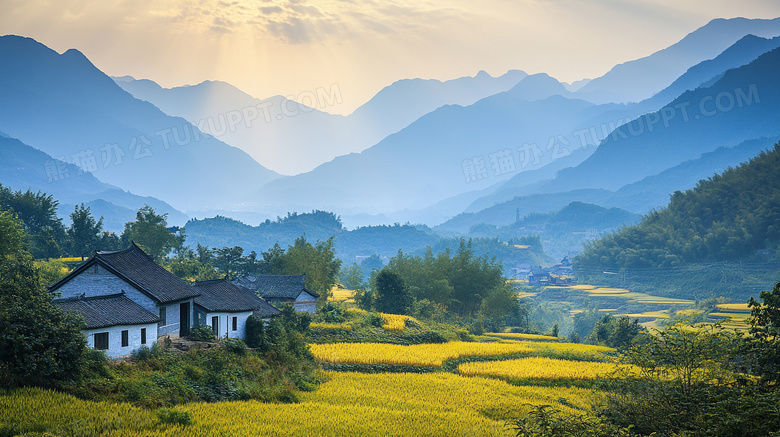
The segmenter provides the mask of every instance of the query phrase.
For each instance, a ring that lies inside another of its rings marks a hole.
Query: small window
[[[212,318],[212,328],[215,335],[215,336],[219,337],[219,316],[215,316],[213,317]]]
[[[121,332],[121,347],[128,347],[129,345],[129,332],[128,330],[124,330],[122,331]]]
[[[232,317],[232,331],[237,331],[237,317]]]
[[[159,312],[159,316],[160,320],[159,324],[162,326],[167,324],[166,309],[166,307],[160,307]]]
[[[147,342],[146,332],[146,328],[141,328],[140,335],[140,343],[144,346]]]
[[[97,350],[108,350],[109,346],[109,335],[108,331],[103,333],[98,333],[94,335],[94,348]]]

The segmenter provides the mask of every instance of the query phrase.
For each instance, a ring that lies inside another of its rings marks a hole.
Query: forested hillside
[[[639,225],[624,228],[617,232],[587,245],[585,251],[577,257],[577,265],[610,268],[674,267],[687,263],[715,261],[736,261],[752,257],[760,250],[776,249],[780,236],[780,181],[777,170],[780,166],[780,142],[772,150],[761,153],[743,165],[699,182],[695,188],[685,192],[675,191],[668,207],[648,214]]]

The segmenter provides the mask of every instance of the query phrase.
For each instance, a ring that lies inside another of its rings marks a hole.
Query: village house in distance
[[[274,305],[287,303],[292,305],[298,311],[303,312],[316,313],[316,299],[319,298],[319,294],[305,287],[304,283],[307,275],[260,275],[254,276],[241,277],[233,281],[236,285],[246,288],[258,294],[264,299]]]
[[[160,266],[133,242],[129,249],[113,252],[98,252],[68,275],[48,288],[61,295],[53,302],[62,309],[80,314],[86,322],[84,331],[89,347],[105,351],[110,358],[126,356],[145,345],[150,347],[162,337],[174,338],[187,336],[193,327],[210,326],[218,338],[244,338],[246,322],[251,314],[266,320],[281,314],[279,310],[260,297],[265,291],[262,286],[254,291],[225,280],[204,281],[188,284]],[[292,295],[300,280],[300,295],[303,291],[303,274],[287,281],[277,275],[268,275],[277,277],[270,281],[293,284],[289,287],[268,289],[274,294]],[[312,305],[298,306],[299,310],[315,310],[316,293],[308,292]]]

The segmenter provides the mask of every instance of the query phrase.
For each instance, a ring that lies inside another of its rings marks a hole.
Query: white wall
[[[141,329],[146,328],[146,346],[151,348],[156,342],[158,337],[157,332],[157,323],[152,324],[134,325],[119,325],[106,328],[90,329],[82,331],[87,338],[87,343],[90,348],[94,348],[94,335],[98,333],[103,333],[108,332],[109,336],[109,349],[104,351],[109,358],[117,358],[130,355],[135,350],[141,347]],[[121,347],[121,332],[127,329],[129,336],[129,342],[127,347]]]
[[[120,278],[101,266],[97,264],[88,268],[67,282],[55,291],[61,293],[61,298],[73,298],[78,297],[83,294],[87,297],[101,296],[121,293],[123,290],[129,298],[154,314],[158,313],[157,305],[153,299],[136,289],[129,283]]]
[[[212,318],[219,316],[218,338],[236,338],[245,339],[246,327],[247,318],[253,313],[250,311],[243,312],[231,313],[221,312],[205,313],[205,322],[206,326],[212,327]],[[232,331],[232,321],[233,317],[237,317],[237,331]]]
[[[180,304],[184,302],[178,302],[170,304],[164,304],[159,307],[166,307],[166,321],[165,325],[160,325],[158,331],[158,336],[168,335],[175,338],[180,336]],[[190,330],[194,329],[195,325],[194,312],[194,302],[192,298],[191,300],[185,302],[189,302],[189,308]],[[155,309],[153,313],[159,316],[159,309]]]
[[[296,299],[293,304],[293,307],[298,311],[303,312],[316,313],[316,298],[308,293],[302,292]]]

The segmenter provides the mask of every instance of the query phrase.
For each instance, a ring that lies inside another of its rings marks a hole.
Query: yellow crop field
[[[750,312],[751,310],[747,303],[732,303],[728,304],[719,304],[715,306],[722,310],[738,312]]]
[[[591,380],[608,375],[618,368],[616,364],[609,362],[594,362],[576,361],[538,357],[530,357],[513,360],[465,363],[458,365],[458,373],[464,376],[487,376],[510,380],[516,380],[531,379],[548,381],[565,380]]]
[[[319,323],[313,322],[308,326],[312,329],[340,330],[351,331],[353,328],[351,322],[333,323]]]
[[[535,350],[532,353],[548,356],[558,357],[563,356],[571,356],[584,359],[599,360],[604,360],[616,353],[616,349],[604,346],[593,345],[572,343],[550,342],[515,342]]]
[[[331,294],[330,299],[331,301],[339,303],[354,302],[354,297],[355,291],[344,288],[338,286],[334,286],[331,290]]]
[[[561,387],[517,387],[496,379],[466,378],[448,373],[420,374],[370,374],[330,372],[330,380],[313,392],[303,394],[300,404],[272,404],[253,401],[191,404],[179,408],[191,413],[193,424],[188,426],[157,425],[154,414],[128,405],[81,401],[70,396],[39,389],[20,390],[8,395],[0,395],[0,424],[37,425],[38,430],[47,429],[67,435],[125,437],[210,437],[215,435],[234,436],[377,436],[512,436],[504,427],[505,421],[523,413],[523,404],[554,404],[568,411],[569,405],[588,410],[593,392],[589,389]]]
[[[417,320],[410,316],[405,315],[401,315],[380,313],[384,321],[383,328],[387,330],[392,330],[401,331],[405,330],[406,326],[406,320],[410,319],[418,323]]]
[[[713,312],[708,315],[715,317],[720,317],[729,318],[733,320],[745,320],[752,316],[748,313],[737,313],[717,312]]]
[[[335,364],[354,364],[369,365],[378,364],[439,367],[446,361],[471,356],[497,356],[510,355],[535,351],[533,347],[515,341],[507,343],[486,343],[454,342],[438,344],[422,344],[409,346],[379,343],[342,343],[314,344],[310,345],[310,350],[317,359]]]
[[[154,413],[138,408],[126,403],[93,402],[80,400],[72,396],[49,390],[31,388],[17,390],[7,394],[0,395],[0,428],[5,424],[11,424],[19,430],[49,429],[58,434],[80,436],[115,436],[129,437],[139,435],[177,435],[183,429],[179,426],[158,426]]]
[[[642,313],[618,314],[614,315],[617,317],[621,317],[626,316],[632,318],[649,318],[647,317],[656,318],[661,318],[666,319],[670,318],[669,314],[665,311],[647,311]]]
[[[545,335],[532,334],[518,333],[487,333],[483,335],[494,337],[511,340],[518,340],[541,341],[557,341],[558,337],[549,336]]]
[[[351,307],[346,309],[346,312],[351,315],[355,315],[360,316],[364,315],[368,313],[367,311],[359,308]]]
[[[676,311],[676,315],[681,316],[694,316],[703,312],[702,310],[690,309],[683,309],[685,310],[680,310]]]
[[[625,294],[631,292],[627,289],[617,288],[610,288],[606,287],[602,288],[601,287],[597,288],[587,289],[590,295],[597,295],[620,294]]]

